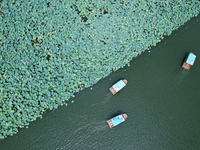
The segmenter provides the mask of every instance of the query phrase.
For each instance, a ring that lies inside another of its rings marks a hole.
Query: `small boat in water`
[[[108,124],[110,128],[112,128],[125,121],[127,117],[127,114],[121,114],[119,115],[114,117],[108,120],[107,121]]]
[[[196,58],[196,54],[195,56],[194,54],[190,52],[187,57],[182,66],[184,68],[188,70],[189,70],[192,65],[194,64]]]
[[[116,83],[111,87],[109,89],[113,95],[115,94],[123,88],[124,88],[127,83],[127,80],[125,79],[123,80],[121,80]]]

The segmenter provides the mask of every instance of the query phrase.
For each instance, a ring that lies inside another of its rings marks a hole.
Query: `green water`
[[[200,65],[200,15],[194,18],[161,42],[157,46],[152,48],[150,53],[146,52],[131,61],[131,67],[126,67],[111,74],[106,78],[100,81],[90,89],[86,89],[76,95],[77,97],[73,99],[76,103],[61,107],[56,110],[45,113],[43,119],[39,119],[31,123],[28,129],[20,129],[18,134],[1,141],[0,146],[0,150],[48,150],[46,149],[59,150],[80,150],[82,149],[87,150],[91,149],[104,150],[114,149],[147,150],[199,150],[200,144]],[[114,128],[110,129],[107,124],[106,120],[120,113],[127,113],[128,117],[125,122]],[[195,63],[188,72],[181,67],[183,60],[186,55],[190,51],[197,55]],[[117,81],[124,78],[128,80],[127,86],[114,96],[110,92],[108,88]]]

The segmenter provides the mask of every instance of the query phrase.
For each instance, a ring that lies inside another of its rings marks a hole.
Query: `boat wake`
[[[87,133],[93,133],[108,129],[109,128],[105,120],[104,121],[98,122],[99,121],[92,122],[88,124],[82,126],[75,130],[74,133],[77,134],[78,133],[87,131]]]
[[[109,93],[106,94],[104,100],[103,98],[102,104],[108,103],[113,95],[109,92]]]
[[[176,83],[172,85],[170,89],[174,89],[175,88],[182,83],[187,76],[188,72],[189,71],[184,69],[180,72],[173,78],[174,82],[172,83]]]

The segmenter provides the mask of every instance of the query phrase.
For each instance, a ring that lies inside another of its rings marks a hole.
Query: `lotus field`
[[[0,139],[3,139],[10,135],[17,133],[19,128],[28,127],[29,123],[42,116],[45,111],[55,109],[62,104],[67,105],[69,99],[75,95],[79,91],[91,86],[114,71],[127,65],[132,59],[146,50],[148,50],[166,36],[170,35],[171,33],[193,17],[198,16],[200,9],[200,0],[194,0],[190,1],[186,0],[104,0],[54,0],[50,1],[42,0],[0,0],[0,85]]]

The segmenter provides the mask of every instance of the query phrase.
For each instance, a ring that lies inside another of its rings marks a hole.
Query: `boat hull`
[[[121,122],[115,125],[116,124],[113,124],[112,120],[113,118],[109,119],[108,121],[107,119],[107,122],[110,128],[112,128],[120,124],[126,120],[128,116],[126,115],[128,114],[121,114],[115,117],[114,118],[118,117],[121,115],[123,116],[123,120],[119,121]]]
[[[124,87],[123,87],[117,91],[115,90],[114,86],[115,84],[111,87],[109,89],[114,96],[117,92],[118,92],[123,88],[126,86],[127,82],[127,80],[125,79],[121,81],[125,82],[123,83],[125,84]],[[116,83],[117,84],[119,81]]]
[[[191,51],[187,56],[187,57],[184,61],[182,67],[185,69],[189,70],[194,63],[194,62],[196,58],[196,57]]]

